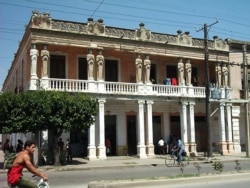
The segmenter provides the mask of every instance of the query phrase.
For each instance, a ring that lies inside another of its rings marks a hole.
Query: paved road
[[[109,181],[115,182],[118,180],[127,180],[135,182],[135,179],[140,179],[144,181],[146,180],[146,184],[142,183],[140,184],[151,186],[148,182],[149,179],[152,184],[153,180],[158,180],[157,185],[161,183],[160,179],[163,179],[165,182],[166,177],[175,177],[181,175],[180,167],[167,167],[164,164],[160,165],[151,165],[130,167],[110,168],[84,169],[86,170],[59,171],[49,170],[45,172],[49,175],[51,188],[58,187],[87,188],[89,183],[90,182],[97,181],[92,187],[97,186],[101,180],[111,182]],[[214,173],[211,167],[211,163],[205,163],[201,165],[200,173],[203,175],[208,175],[219,176]],[[224,168],[223,173],[227,173],[232,172],[238,174],[235,168],[235,163],[229,161],[224,163]],[[183,175],[190,175],[194,176],[197,172],[196,168],[192,165],[188,165],[184,170]],[[250,171],[250,161],[242,161],[241,163],[242,171]],[[2,173],[0,176],[1,182],[6,182],[6,173]],[[2,188],[6,188],[6,183],[1,186],[1,183],[0,186]],[[30,177],[29,173],[25,173],[25,175]],[[163,182],[163,187],[165,184]]]

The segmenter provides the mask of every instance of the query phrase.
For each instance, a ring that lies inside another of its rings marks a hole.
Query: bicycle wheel
[[[175,158],[168,155],[165,160],[165,164],[167,167],[171,167],[175,166],[175,160],[176,162]]]

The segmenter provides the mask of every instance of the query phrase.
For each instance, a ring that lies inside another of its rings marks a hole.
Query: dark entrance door
[[[128,115],[127,118],[127,141],[128,151],[128,155],[136,155],[137,153],[137,142],[136,125],[136,116],[134,115]]]
[[[174,136],[174,137],[178,137],[181,138],[181,132],[180,121],[180,117],[178,116],[172,116],[170,117],[171,127],[170,134]]]
[[[208,138],[206,122],[206,118],[204,117],[195,117],[195,137],[197,146],[197,150],[198,152],[202,152],[207,151],[208,146],[207,142],[208,144]]]
[[[155,148],[154,146],[155,150],[156,155],[157,154],[159,153],[158,150],[158,142],[162,136],[163,139],[163,136],[161,128],[161,116],[153,116],[153,141]]]
[[[112,156],[116,155],[116,145],[117,147],[116,138],[116,115],[106,115],[105,118],[105,140],[108,139],[110,140],[111,146],[111,150],[109,155],[114,155]]]

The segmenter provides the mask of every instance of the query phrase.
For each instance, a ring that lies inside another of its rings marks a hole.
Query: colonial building
[[[167,142],[170,135],[181,137],[185,144],[186,151],[190,154],[208,150],[208,136],[206,120],[206,109],[205,76],[206,70],[204,58],[204,39],[192,38],[189,33],[178,30],[176,36],[163,33],[156,33],[150,30],[142,23],[135,30],[105,26],[102,19],[96,20],[89,18],[86,23],[78,23],[69,21],[52,19],[48,13],[41,13],[34,11],[4,83],[3,92],[9,91],[46,90],[77,92],[98,98],[99,110],[95,124],[90,127],[88,135],[79,136],[77,131],[71,131],[71,138],[75,144],[85,141],[86,154],[90,160],[95,159],[106,159],[105,139],[109,139],[111,144],[111,155],[136,155],[140,158],[154,157],[157,152],[157,142],[162,137]],[[241,145],[245,144],[243,114],[242,107],[246,100],[241,96],[242,88],[241,66],[231,66],[230,62],[242,64],[242,51],[236,51],[232,53],[230,43],[214,36],[213,40],[208,40],[210,88],[210,121],[213,151],[225,154],[242,151]]]

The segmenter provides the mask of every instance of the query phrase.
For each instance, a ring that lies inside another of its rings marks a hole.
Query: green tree
[[[30,92],[31,91],[17,94],[11,93],[4,93],[0,95],[0,119],[1,133],[31,132],[35,132],[48,129],[57,131],[60,130],[70,131],[73,128],[78,128],[79,130],[86,131],[94,121],[94,117],[97,111],[97,105],[96,100],[88,96],[78,93],[71,94],[66,92],[44,91],[36,91]]]

